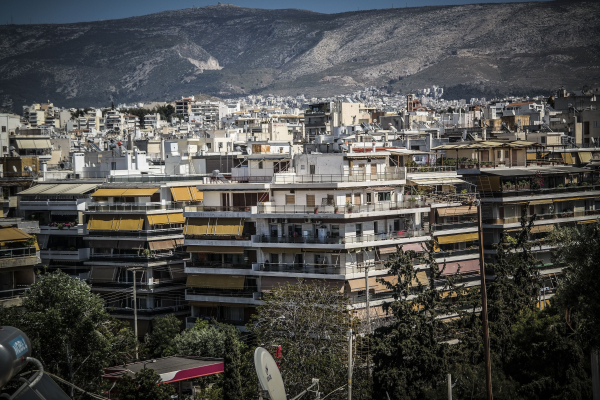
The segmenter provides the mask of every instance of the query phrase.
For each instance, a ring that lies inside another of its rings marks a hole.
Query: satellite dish
[[[13,165],[13,170],[14,172],[18,172],[16,166]]]
[[[260,385],[263,390],[268,391],[271,400],[287,400],[284,384],[277,364],[269,352],[265,348],[259,347],[255,349],[254,359],[255,367],[258,377]]]

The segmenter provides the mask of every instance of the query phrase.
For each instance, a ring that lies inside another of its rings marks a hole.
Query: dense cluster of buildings
[[[462,102],[435,110],[433,101],[441,102],[442,89],[436,87],[383,104],[356,95],[324,99],[250,97],[227,103],[183,98],[173,103],[175,117],[165,119],[158,113],[136,116],[114,109],[87,109],[83,115],[45,103],[26,107],[22,115],[0,114],[1,185],[3,217],[0,221],[0,304],[18,304],[25,289],[36,280],[36,269],[59,270],[90,283],[93,291],[105,298],[107,309],[117,318],[132,321],[136,309],[140,337],[151,329],[153,319],[172,312],[192,325],[196,318],[213,318],[243,328],[267,292],[285,283],[322,281],[348,295],[353,312],[376,323],[385,319],[381,304],[391,299],[391,293],[377,278],[394,282],[384,264],[398,248],[414,250],[419,279],[426,277],[423,242],[436,238],[435,257],[447,274],[461,273],[464,285],[480,286],[480,253],[477,209],[470,204],[475,197],[482,201],[484,254],[487,262],[494,262],[493,244],[520,228],[521,215],[538,215],[531,236],[548,300],[561,279],[561,265],[553,265],[546,237],[553,226],[593,223],[600,213],[600,166],[598,89],[583,93],[568,93],[561,89],[553,98]]]

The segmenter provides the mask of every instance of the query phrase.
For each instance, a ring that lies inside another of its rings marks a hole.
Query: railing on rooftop
[[[166,204],[157,202],[137,203],[112,203],[94,202],[88,204],[88,212],[106,212],[129,211],[142,211],[165,210],[174,210],[183,211],[183,207],[179,206],[175,203],[168,203]]]
[[[402,180],[406,179],[405,169],[402,168],[395,171],[373,174],[367,174],[355,172],[351,174],[314,174],[302,175],[279,173],[274,175],[273,183],[279,184],[292,183],[327,183],[350,182],[379,182],[393,180]]]
[[[586,184],[566,186],[565,187],[541,188],[534,189],[529,186],[531,185],[515,185],[513,184],[509,185],[503,184],[500,191],[492,192],[503,197],[535,195],[554,194],[595,191],[600,190],[600,182],[588,183]]]
[[[457,167],[453,166],[420,166],[418,167],[407,167],[407,172],[410,173],[422,173],[443,172],[455,172]]]
[[[186,206],[184,209],[185,212],[251,212],[251,206],[206,206],[202,205],[200,206]]]
[[[297,263],[261,263],[259,266],[260,271],[275,272],[301,273],[312,274],[331,274],[338,275],[346,273],[346,268],[338,265],[328,264],[319,264]]]
[[[284,205],[258,205],[258,214],[315,214],[315,218],[318,218],[318,214],[346,214],[370,212],[387,211],[424,207],[428,207],[432,201],[418,200],[415,197],[415,201],[393,202],[393,201],[369,204],[346,206],[336,206],[332,205],[322,206]]]
[[[252,264],[246,263],[233,263],[211,262],[194,262],[190,263],[186,263],[186,268],[200,268],[223,269],[245,269],[252,270]]]

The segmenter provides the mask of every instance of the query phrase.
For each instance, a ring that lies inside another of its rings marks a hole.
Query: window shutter
[[[315,195],[306,195],[306,202],[307,206],[315,206]]]
[[[361,195],[359,194],[354,194],[354,205],[360,205],[361,203]]]
[[[291,194],[290,195],[286,195],[286,205],[294,205],[295,203],[295,195]]]

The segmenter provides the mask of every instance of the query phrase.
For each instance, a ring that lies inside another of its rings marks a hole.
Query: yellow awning
[[[452,216],[459,215],[476,214],[477,212],[477,208],[475,207],[464,206],[460,206],[458,207],[454,207],[438,208],[437,211],[439,216],[442,217]]]
[[[142,197],[151,196],[158,191],[158,188],[150,188],[148,189],[127,189],[122,195],[122,196],[127,197]]]
[[[199,191],[196,186],[192,186],[191,188],[190,186],[190,193],[193,201],[202,201],[203,199],[203,192]]]
[[[182,213],[173,213],[171,214],[167,214],[169,222],[172,224],[177,223],[184,223],[185,221],[185,219]]]
[[[580,152],[579,155],[580,161],[583,163],[589,163],[592,158],[592,153],[590,152]]]
[[[31,236],[17,228],[11,227],[7,228],[0,228],[0,242],[8,242],[21,241],[25,241],[31,238]]]
[[[586,224],[593,223],[597,222],[597,219],[592,219],[594,220],[588,220],[578,221],[577,224]]]
[[[88,222],[88,230],[116,230],[118,226],[118,221],[114,221],[112,216],[101,215],[99,216],[93,216]]]
[[[244,247],[228,246],[201,246],[191,245],[186,247],[186,252],[197,253],[209,253],[232,254],[244,254]]]
[[[244,221],[244,219],[234,218],[219,218],[215,220],[214,235],[241,235],[242,230]]]
[[[563,198],[553,199],[554,202],[570,201],[583,200],[595,198],[597,198],[597,196],[579,196],[581,197]]]
[[[238,276],[216,275],[204,274],[206,275],[191,275],[187,277],[186,287],[207,288],[239,290],[244,289],[245,277],[243,276]]]
[[[127,190],[122,188],[120,189],[99,189],[95,191],[92,195],[92,197],[118,197],[123,195]]]
[[[548,232],[554,229],[552,224],[547,224],[549,225],[544,225],[534,226],[531,228],[530,233],[539,233]]]
[[[460,234],[442,236],[438,236],[437,239],[439,244],[459,243],[462,242],[475,241],[479,239],[477,231],[472,233]]]
[[[574,164],[574,161],[571,153],[561,153],[562,158],[565,163],[568,164]]]
[[[122,231],[140,231],[143,226],[143,219],[140,217],[127,217],[119,219],[115,219],[115,223],[118,227],[117,230]]]
[[[177,202],[188,201],[192,201],[192,198],[190,192],[189,187],[174,187],[170,188],[172,195],[174,201]]]
[[[537,200],[529,202],[529,205],[549,204],[554,200],[550,199],[545,199],[547,200]]]
[[[429,282],[428,279],[426,271],[417,271],[415,279],[412,280],[411,285],[412,286],[414,287],[419,285],[420,284],[424,286],[427,286]]]
[[[527,160],[536,160],[537,158],[537,153],[527,153]]]
[[[211,226],[211,222],[210,218],[188,218],[184,230],[184,235],[208,235],[214,233],[214,226]],[[217,220],[214,217],[213,220]]]
[[[148,219],[150,224],[152,225],[156,225],[169,224],[169,218],[168,220],[167,214],[156,214],[152,215],[148,215]]]

